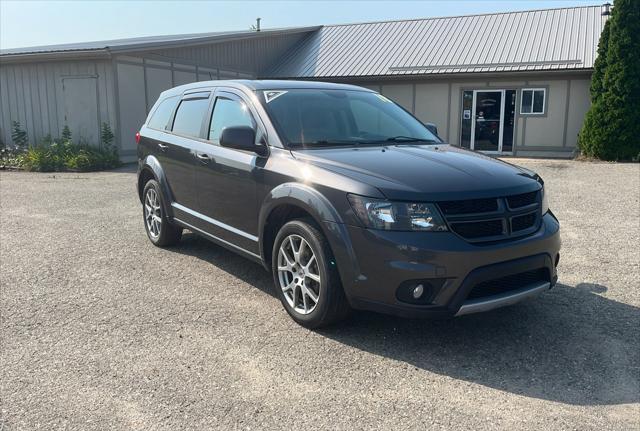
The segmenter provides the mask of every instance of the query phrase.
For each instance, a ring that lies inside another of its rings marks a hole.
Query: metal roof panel
[[[591,69],[596,55],[598,39],[604,23],[601,6],[578,7],[447,17],[324,26],[294,47],[264,73],[264,77],[303,78],[427,74],[539,70]]]

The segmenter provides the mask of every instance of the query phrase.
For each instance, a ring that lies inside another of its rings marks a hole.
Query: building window
[[[546,97],[546,89],[542,88],[534,88],[530,89],[522,89],[521,94],[521,105],[520,114],[528,114],[539,115],[545,113]]]

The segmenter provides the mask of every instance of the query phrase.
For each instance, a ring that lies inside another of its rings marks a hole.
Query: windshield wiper
[[[432,139],[427,139],[414,137],[404,136],[398,135],[400,136],[396,136],[392,137],[386,139],[386,142],[392,142],[397,144],[400,143],[411,143],[420,142],[437,144],[441,143],[437,141]]]
[[[311,142],[303,142],[289,143],[290,148],[298,148],[311,149],[320,147],[343,146],[361,146],[374,145],[374,146],[394,144],[394,145],[414,143],[418,143],[440,144],[441,142],[435,140],[412,137],[404,136],[396,136],[391,138],[376,140],[342,140],[338,139],[318,140]]]
[[[300,142],[293,143],[289,143],[289,147],[302,148],[326,147],[331,146],[343,146],[352,145],[356,146],[360,144],[360,141],[348,140],[316,140],[318,141],[300,143]]]

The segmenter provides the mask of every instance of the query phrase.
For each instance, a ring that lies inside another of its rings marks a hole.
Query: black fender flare
[[[171,205],[173,201],[173,197],[171,192],[163,169],[158,159],[153,155],[148,155],[141,161],[138,177],[138,188],[140,200],[142,204],[142,191],[144,187],[142,183],[143,174],[145,171],[149,171],[157,182],[159,183],[165,204],[165,212],[169,217],[173,217],[173,213]]]
[[[287,182],[279,185],[270,191],[263,201],[260,211],[259,218],[260,246],[262,257],[266,257],[264,239],[265,229],[269,215],[278,207],[282,205],[290,205],[298,207],[310,214],[321,229],[328,241],[336,261],[341,263],[337,268],[346,293],[356,280],[360,272],[358,264],[348,231],[339,213],[325,196],[315,189],[305,184],[293,182]],[[270,267],[271,262],[265,262],[265,266]]]

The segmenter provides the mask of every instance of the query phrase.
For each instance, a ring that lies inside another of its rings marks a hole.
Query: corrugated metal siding
[[[309,35],[287,52],[261,76],[268,78],[382,76],[388,75],[439,74],[512,71],[589,69],[593,67],[599,37],[606,18],[601,15],[601,6],[571,8],[414,20],[328,26]]]
[[[0,56],[6,56],[28,54],[66,53],[76,51],[91,51],[108,50],[113,53],[118,52],[148,50],[156,48],[167,48],[167,45],[178,47],[186,45],[191,45],[220,42],[227,42],[235,39],[250,38],[260,38],[272,36],[314,31],[320,27],[300,27],[264,29],[260,33],[252,30],[238,31],[215,32],[175,35],[150,36],[102,41],[96,41],[40,46],[18,48],[0,49]]]
[[[250,39],[214,44],[158,50],[154,50],[149,53],[160,58],[175,60],[186,60],[199,65],[250,72],[255,76],[259,71],[272,64],[274,60],[283,55],[286,51],[305,37],[307,33],[294,33],[255,39]]]
[[[111,61],[67,61],[60,62],[5,64],[0,65],[0,139],[7,144],[11,143],[11,126],[13,121],[19,121],[23,129],[27,131],[30,143],[37,143],[48,134],[58,138],[64,125],[64,97],[62,80],[66,77],[81,76],[96,76],[98,104],[97,111],[101,122],[108,122],[114,129],[116,124],[116,111],[113,87],[113,76]]]

